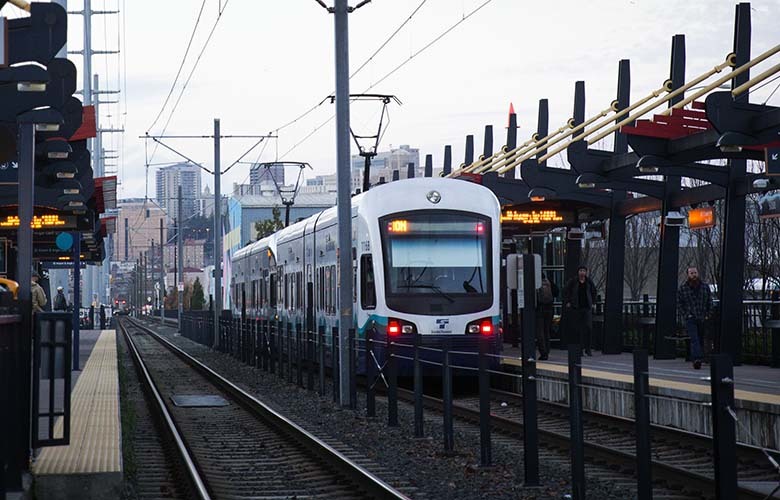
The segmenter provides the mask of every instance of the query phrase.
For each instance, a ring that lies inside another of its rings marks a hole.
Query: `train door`
[[[373,257],[371,253],[364,253],[360,258],[358,272],[359,280],[357,280],[357,293],[360,298],[358,306],[358,323],[361,328],[370,327],[369,323],[369,319],[376,308],[376,294],[375,277],[373,265]]]

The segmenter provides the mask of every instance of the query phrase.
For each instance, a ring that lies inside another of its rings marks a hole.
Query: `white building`
[[[201,181],[200,167],[192,164],[180,163],[159,168],[156,174],[156,195],[158,203],[171,217],[176,217],[178,213],[178,186],[182,187],[182,210],[185,217],[189,216],[200,211],[200,201],[202,188]]]

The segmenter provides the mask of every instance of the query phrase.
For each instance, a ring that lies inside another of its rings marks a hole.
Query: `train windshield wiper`
[[[407,285],[406,288],[417,288],[430,289],[436,292],[451,303],[455,300],[449,295],[445,292],[441,290],[441,288],[435,285],[421,284],[415,284],[413,285]]]

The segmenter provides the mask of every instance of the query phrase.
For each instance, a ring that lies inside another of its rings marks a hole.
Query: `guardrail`
[[[768,365],[780,368],[780,301],[760,300],[743,300],[743,322],[741,353],[741,360],[746,363]],[[630,352],[637,348],[647,349],[653,354],[655,328],[656,302],[649,300],[641,301],[624,301],[623,306],[623,327],[622,338],[624,352]],[[713,348],[717,351],[717,342],[720,332],[720,310],[718,301],[715,300],[713,316],[705,324],[707,341],[711,343]],[[674,332],[667,332],[665,336],[677,339],[677,356],[688,356],[688,344],[683,321],[678,317],[677,326]],[[594,318],[594,347],[600,349],[603,337],[603,302],[597,302]]]

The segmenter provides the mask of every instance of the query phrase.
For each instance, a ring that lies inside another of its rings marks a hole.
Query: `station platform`
[[[80,332],[80,371],[74,371],[72,380],[70,445],[38,449],[33,464],[32,471],[34,479],[35,498],[51,500],[78,498],[119,498],[122,480],[121,427],[119,408],[119,391],[116,337],[115,330],[86,330]],[[62,424],[60,420],[56,425],[58,435]]]
[[[651,419],[653,423],[707,435],[712,435],[711,424],[710,366],[705,363],[700,370],[695,370],[690,363],[682,359],[655,360],[651,357],[649,361],[651,405]],[[780,451],[780,369],[764,366],[744,365],[734,367],[736,413],[741,424],[737,426],[737,438],[739,442]],[[583,403],[586,410],[629,418],[633,418],[633,358],[631,353],[608,355],[593,350],[593,357],[582,356]],[[540,399],[565,403],[568,398],[568,364],[566,351],[552,349],[548,360],[537,362],[537,391]],[[501,362],[505,370],[513,371],[522,365],[520,349],[505,345]]]

